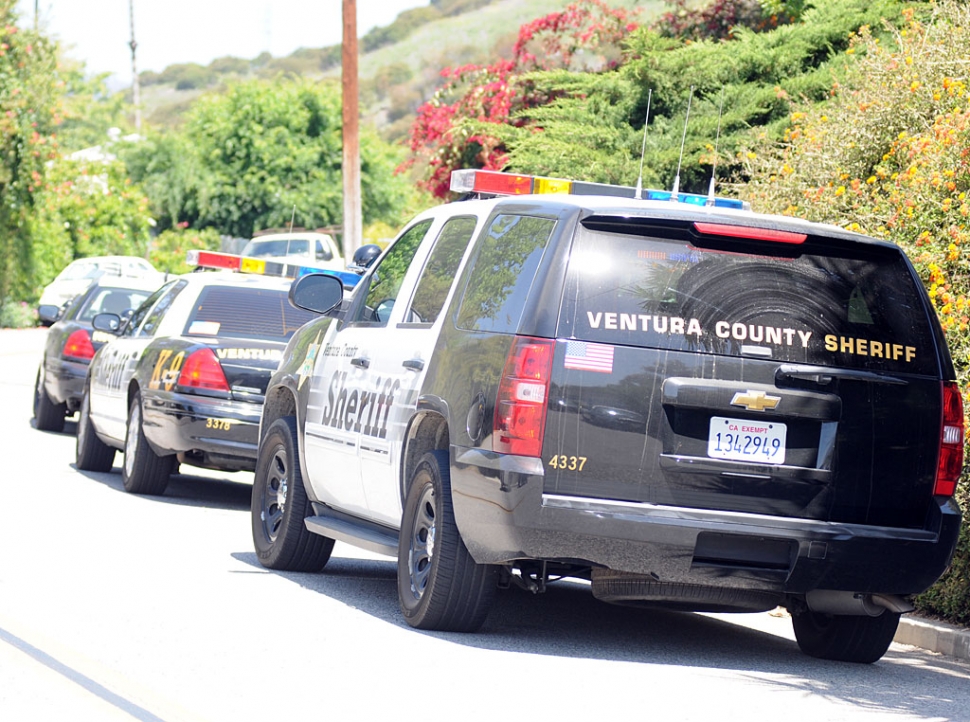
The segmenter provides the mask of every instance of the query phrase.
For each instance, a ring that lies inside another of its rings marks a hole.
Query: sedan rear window
[[[296,308],[289,303],[286,290],[209,286],[202,291],[189,318],[185,328],[185,334],[265,340],[288,340],[297,329],[318,316],[310,312]]]

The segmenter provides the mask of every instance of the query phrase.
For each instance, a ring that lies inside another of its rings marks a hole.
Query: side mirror
[[[123,326],[122,318],[116,314],[110,313],[99,313],[92,320],[92,325],[94,329],[107,332],[115,335],[119,335]]]
[[[45,304],[38,307],[38,315],[42,325],[48,327],[54,324],[59,318],[61,314],[61,307],[51,304]]]
[[[289,300],[296,307],[322,314],[326,314],[338,307],[343,299],[343,284],[336,276],[320,273],[315,273],[302,276],[296,279],[291,286],[288,294]]]

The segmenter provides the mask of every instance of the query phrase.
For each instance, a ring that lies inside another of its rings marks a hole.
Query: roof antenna
[[[639,173],[636,186],[634,199],[638,200],[642,200],[642,173],[645,151],[645,143],[647,132],[647,127],[649,120],[652,96],[652,87],[648,92],[648,103],[646,113],[642,143],[640,164]]]
[[[715,195],[715,189],[716,171],[718,155],[719,136],[720,132],[723,108],[723,103],[724,95],[722,90],[720,99],[718,119],[714,151],[714,157],[712,169],[712,173],[709,186],[708,197],[705,205],[710,206],[714,206],[716,202]]]
[[[680,156],[672,190],[670,200],[675,201],[679,200],[680,177],[680,173],[686,139],[686,135],[694,86],[692,84],[690,91],[682,139],[682,143],[680,151]]]
[[[291,215],[291,220],[289,226],[289,233],[292,234],[295,217],[296,203],[295,205],[294,203],[293,208]]]

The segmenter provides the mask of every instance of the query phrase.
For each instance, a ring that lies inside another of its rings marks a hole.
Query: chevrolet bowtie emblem
[[[731,405],[743,406],[750,411],[761,411],[773,409],[779,404],[782,398],[775,396],[771,396],[761,391],[749,391],[743,393],[739,392],[735,394],[731,402]]]

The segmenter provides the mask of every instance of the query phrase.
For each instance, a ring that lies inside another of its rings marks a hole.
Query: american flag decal
[[[565,369],[572,369],[606,373],[613,373],[613,360],[614,350],[613,346],[575,341],[569,341],[567,343],[564,364]]]

